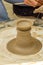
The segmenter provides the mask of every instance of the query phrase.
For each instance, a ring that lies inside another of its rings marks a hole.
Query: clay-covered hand
[[[34,10],[34,13],[43,13],[43,5],[41,6],[37,9]]]
[[[43,0],[24,0],[24,2],[27,6],[28,5],[35,7],[38,6],[43,5]]]

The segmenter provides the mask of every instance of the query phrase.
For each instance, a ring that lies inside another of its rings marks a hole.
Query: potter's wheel
[[[43,28],[39,27],[41,28],[32,26],[32,31],[31,29],[32,36],[33,36],[38,39],[38,41],[39,39],[42,44],[42,47],[40,51],[34,55],[30,55],[26,56],[18,55],[12,53],[8,51],[6,47],[8,42],[14,38],[15,38],[17,33],[16,28],[16,27],[7,28],[7,31],[5,28],[5,30],[0,32],[0,63],[10,63],[23,62],[29,62],[30,60],[30,62],[43,61]],[[34,36],[34,35],[35,35],[36,36]]]

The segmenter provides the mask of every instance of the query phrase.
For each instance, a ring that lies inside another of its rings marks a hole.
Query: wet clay
[[[7,49],[11,52],[15,54],[24,55],[28,55],[35,54],[40,51],[40,50],[42,47],[42,45],[40,41],[31,36],[31,32],[30,34],[32,24],[30,24],[32,23],[26,20],[21,20],[17,22],[17,34],[16,38],[8,42],[7,47]]]

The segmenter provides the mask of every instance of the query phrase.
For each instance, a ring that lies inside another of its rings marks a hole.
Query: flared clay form
[[[32,24],[31,21],[22,19],[23,20],[19,20],[17,23],[17,34],[16,38],[8,42],[7,47],[8,50],[14,54],[25,55],[30,55],[35,54],[40,51],[40,50],[42,47],[42,45],[40,41],[31,36],[31,32],[30,34]]]

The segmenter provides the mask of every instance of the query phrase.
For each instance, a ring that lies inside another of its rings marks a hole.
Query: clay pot
[[[38,52],[39,52],[42,47],[42,45],[39,40],[36,39],[32,37],[30,32],[31,30],[32,23],[30,22],[28,21],[30,20],[26,20],[22,19],[23,20],[19,20],[17,24],[17,37],[9,42],[8,41],[7,48],[10,52],[11,52],[15,54],[25,55],[29,55],[34,54]]]

